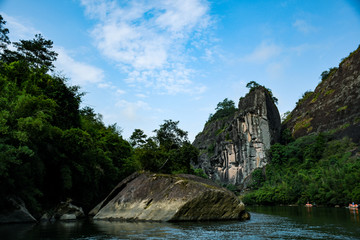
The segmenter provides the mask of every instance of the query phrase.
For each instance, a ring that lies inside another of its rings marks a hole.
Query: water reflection
[[[351,220],[355,222],[360,223],[359,214],[359,212],[357,208],[356,209],[350,208],[349,208]]]
[[[91,223],[96,227],[98,231],[111,235],[119,237],[124,237],[137,239],[145,239],[150,236],[155,236],[158,238],[166,238],[168,232],[174,228],[174,225],[169,223],[151,222],[128,222],[110,221],[106,221],[98,220]]]
[[[88,220],[72,222],[65,222],[43,223],[34,225],[28,224],[0,225],[0,240],[15,239],[61,239],[84,240],[117,239],[179,239],[183,240],[192,239],[269,239],[273,238],[280,239],[357,239],[360,235],[360,229],[359,212],[355,210],[327,208],[283,207],[254,207],[250,209],[251,215],[251,220],[243,222],[236,221],[232,222],[195,222],[173,223],[147,222],[133,222],[99,221]]]
[[[26,239],[26,237],[27,233],[33,229],[36,224],[7,224],[5,225],[0,225],[0,235],[1,239],[7,240],[8,239]]]
[[[360,236],[360,228],[359,215],[357,211],[353,212],[343,208],[330,208],[314,207],[310,208],[304,207],[288,207],[284,206],[282,207],[252,207],[251,209],[256,212],[280,216],[292,221],[296,224],[301,224],[298,226],[302,226],[306,229],[312,229],[317,232],[323,232],[329,234],[334,238],[337,238],[334,236],[341,236],[343,237],[348,236],[352,238]]]

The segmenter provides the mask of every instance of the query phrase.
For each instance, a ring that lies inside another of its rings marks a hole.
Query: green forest
[[[89,107],[80,107],[83,94],[78,86],[68,86],[66,77],[55,73],[54,63],[58,54],[52,50],[53,42],[38,34],[31,40],[23,40],[11,43],[9,39],[5,20],[0,16],[0,128],[0,205],[0,209],[7,209],[11,207],[9,198],[21,198],[31,212],[36,215],[70,198],[74,204],[84,207],[85,213],[100,202],[113,188],[120,181],[135,171],[146,170],[168,173],[194,173],[189,161],[197,161],[198,151],[187,139],[187,132],[179,129],[177,121],[167,120],[154,132],[154,137],[147,137],[140,128],[135,130],[129,141],[125,140],[121,135],[121,130],[116,124],[107,126],[102,122],[102,117]]]
[[[314,203],[318,205],[333,206],[337,205],[344,206],[360,199],[360,165],[359,146],[346,137],[342,139],[335,139],[336,135],[336,131],[308,135],[294,140],[288,130],[284,130],[282,136],[282,141],[271,146],[269,153],[270,163],[263,169],[257,169],[252,174],[252,178],[251,191],[243,196],[243,201],[247,204],[271,205],[290,204],[304,204],[308,202]]]

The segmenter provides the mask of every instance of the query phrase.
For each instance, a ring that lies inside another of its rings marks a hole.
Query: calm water
[[[67,239],[88,240],[111,239],[179,239],[183,240],[190,239],[360,239],[360,226],[359,213],[348,209],[322,208],[317,208],[307,209],[303,207],[250,207],[251,220],[243,222],[168,223],[148,223],[144,222],[140,223],[97,221],[88,221],[66,222],[46,223],[33,225],[31,224],[18,224],[4,225],[0,226],[0,239]]]

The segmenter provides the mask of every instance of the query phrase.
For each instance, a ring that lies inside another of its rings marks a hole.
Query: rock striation
[[[335,137],[340,138],[347,136],[351,138],[355,142],[360,142],[360,45],[359,48],[353,52],[341,62],[338,68],[333,68],[325,78],[321,81],[313,92],[309,92],[302,97],[298,102],[294,110],[288,115],[283,124],[284,129],[290,129],[292,135],[296,138],[307,135],[314,132],[318,132],[333,131]]]
[[[236,220],[248,219],[249,215],[245,210],[244,204],[231,192],[224,188],[221,188],[216,184],[210,180],[187,174],[173,175],[146,173],[135,173],[122,181],[114,189],[100,204],[91,211],[91,214],[95,214],[94,219],[113,220],[159,221],[188,221],[211,220]]]
[[[264,167],[268,161],[266,154],[272,144],[279,139],[281,127],[280,116],[277,108],[267,89],[262,86],[259,86],[249,92],[245,97],[240,99],[237,112],[233,115],[206,124],[202,132],[197,135],[193,143],[200,151],[200,155],[196,167],[202,168],[213,180],[217,180],[224,184],[229,184],[246,186],[249,181],[251,174],[255,169]]]

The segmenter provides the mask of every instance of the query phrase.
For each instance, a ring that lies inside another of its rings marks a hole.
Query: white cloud
[[[121,100],[116,103],[116,107],[120,107],[118,108],[122,109],[122,114],[129,120],[135,121],[138,117],[137,112],[140,110],[150,111],[151,109],[151,108],[148,104],[148,103],[141,101],[133,102],[129,102],[125,100]]]
[[[316,30],[316,28],[312,26],[306,21],[302,19],[297,19],[293,24],[294,27],[299,31],[305,34],[307,34],[312,32]]]
[[[128,74],[128,82],[134,86],[140,84],[148,88],[155,88],[163,92],[172,94],[182,92],[188,92],[188,88],[200,88],[192,81],[191,70],[185,64],[189,58],[185,55],[185,46],[200,39],[200,33],[210,25],[210,18],[208,14],[209,7],[206,0],[160,0],[156,1],[150,0],[119,1],[103,0],[81,0],[87,15],[99,21],[91,32],[97,47],[104,55],[119,65],[121,70]]]
[[[206,87],[201,84],[194,85],[190,78],[194,73],[194,71],[186,68],[180,64],[179,64],[171,69],[148,70],[140,71],[135,71],[129,72],[129,76],[126,80],[126,82],[135,87],[141,90],[143,88],[150,87],[155,90],[159,93],[163,93],[164,91],[168,94],[174,95],[178,93],[201,94],[206,90]],[[151,81],[151,79],[156,79],[156,81]]]
[[[281,47],[278,46],[274,44],[269,44],[265,42],[263,42],[258,46],[256,47],[254,51],[250,54],[244,57],[243,60],[247,62],[262,63],[266,62],[266,61],[279,55],[282,51]]]
[[[116,91],[117,96],[118,95],[122,95],[126,93],[124,90],[118,89]]]
[[[11,41],[16,41],[25,39],[25,40],[34,38],[35,34],[41,33],[41,32],[33,27],[25,20],[18,19],[14,17],[8,15],[2,12],[0,12],[6,22],[6,23],[5,27],[9,29],[9,36]],[[22,22],[26,22],[27,24],[26,25],[22,24]]]
[[[109,83],[99,83],[97,86],[100,88],[106,89],[110,88],[114,88],[114,86]]]
[[[147,98],[148,96],[144,94],[140,93],[139,94],[135,94],[136,97],[143,98]]]
[[[66,51],[62,47],[55,50],[58,54],[57,60],[55,64],[58,69],[64,71],[65,75],[69,76],[73,84],[83,86],[90,83],[93,84],[97,83],[100,84],[99,87],[107,87],[110,83],[104,83],[104,74],[102,69],[98,68],[82,62],[78,62],[68,55]]]

